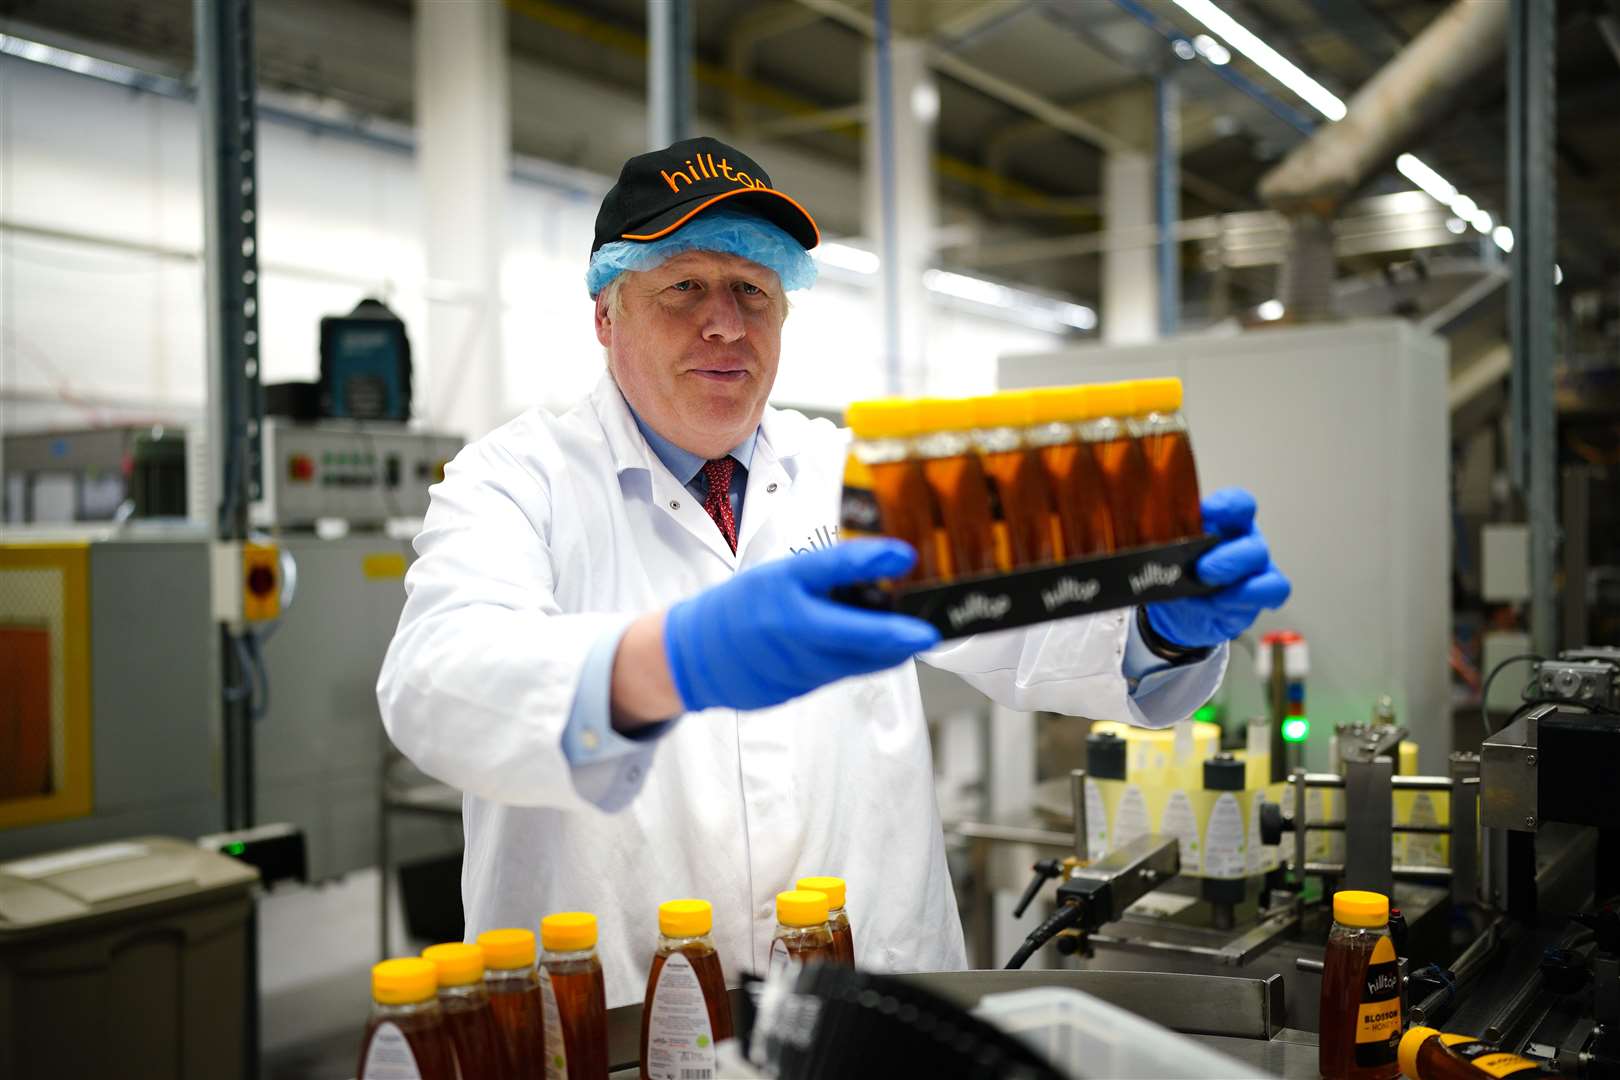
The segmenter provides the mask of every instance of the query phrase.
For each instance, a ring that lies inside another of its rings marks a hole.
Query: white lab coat
[[[948,970],[965,964],[962,931],[946,863],[927,732],[913,664],[827,686],[781,706],[755,711],[714,709],[685,717],[626,769],[640,789],[619,813],[605,813],[579,792],[560,744],[586,654],[601,635],[755,566],[835,536],[847,432],[795,412],[766,409],[748,476],[736,556],[714,523],[648,447],[614,382],[606,375],[590,397],[560,418],[535,408],[462,450],[436,487],[406,583],[408,598],[378,682],[381,713],[391,738],[422,770],[464,791],[465,854],[462,883],[468,937],[497,926],[534,927],[548,911],[585,910],[597,913],[609,1006],[640,1000],[656,936],[656,905],[667,898],[703,897],[715,906],[715,937],[729,979],[764,966],[774,925],[774,896],[804,874],[844,876],[859,965],[876,970]],[[1129,694],[1119,666],[1128,628],[1119,612],[953,642],[925,656],[1009,707],[1150,722]],[[1170,723],[1206,700],[1224,672],[1224,651],[1159,691],[1152,721]]]

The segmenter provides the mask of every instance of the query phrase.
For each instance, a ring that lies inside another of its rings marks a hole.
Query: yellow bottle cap
[[[480,982],[484,973],[484,960],[482,948],[475,944],[456,942],[433,945],[423,950],[422,957],[435,965],[439,988],[461,986]]]
[[[965,431],[975,426],[975,412],[973,398],[922,398],[918,403],[922,428],[927,431]]]
[[[845,906],[846,886],[844,879],[833,877],[805,877],[797,880],[795,889],[821,892],[827,896],[829,908],[841,908]]]
[[[903,438],[917,434],[922,428],[917,402],[906,398],[887,399],[852,402],[845,411],[845,421],[856,437],[864,439]]]
[[[694,937],[709,934],[713,926],[713,910],[710,902],[699,899],[679,899],[663,902],[658,909],[658,921],[661,934],[672,937]]]
[[[778,892],[776,900],[778,922],[789,927],[807,927],[825,923],[828,917],[829,905],[827,894],[819,891],[799,890]]]
[[[1031,423],[1033,391],[1004,391],[969,399],[973,409],[973,426],[980,428],[1021,427]]]
[[[1402,1074],[1407,1077],[1415,1077],[1419,1075],[1416,1064],[1417,1053],[1426,1040],[1441,1033],[1436,1029],[1413,1024],[1402,1036],[1398,1046],[1398,1064]]]
[[[525,929],[494,929],[479,934],[476,940],[482,951],[486,967],[493,970],[508,970],[532,967],[536,959],[535,937],[532,931]]]
[[[392,1005],[412,1004],[432,1000],[437,992],[437,977],[435,965],[429,960],[414,957],[385,960],[372,967],[372,992],[374,1000],[379,1004]]]
[[[1137,387],[1134,381],[1097,384],[1091,387],[1094,416],[1119,418],[1134,415],[1140,410],[1137,404]]]
[[[1389,918],[1389,902],[1386,896],[1374,892],[1354,890],[1346,890],[1335,893],[1333,899],[1333,915],[1335,921],[1346,926],[1368,928],[1387,925]]]
[[[584,912],[565,912],[545,916],[541,922],[541,936],[543,947],[549,951],[578,951],[592,948],[596,945],[598,937],[597,919],[593,914]]]
[[[1172,413],[1180,410],[1183,402],[1183,391],[1181,379],[1172,377],[1140,380],[1136,383],[1137,407],[1140,412]]]
[[[1083,385],[1045,388],[1032,391],[1031,414],[1031,423],[1059,423],[1076,422],[1092,418],[1097,415],[1094,410],[1092,387]]]

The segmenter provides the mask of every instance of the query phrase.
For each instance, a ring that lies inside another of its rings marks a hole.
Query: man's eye
[[[738,289],[747,295],[762,295],[764,291],[757,286],[747,282],[739,282]]]
[[[670,287],[680,292],[687,292],[697,287],[697,283],[689,278],[675,283]]]

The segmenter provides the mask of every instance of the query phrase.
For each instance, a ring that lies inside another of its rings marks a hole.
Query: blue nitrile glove
[[[834,587],[900,576],[914,565],[916,552],[905,542],[884,539],[851,541],[758,566],[673,606],[666,615],[664,642],[673,680],[687,711],[718,707],[754,709],[775,705],[840,679],[893,667],[939,641],[939,632],[928,623],[909,616],[863,610],[827,598]]]
[[[1240,488],[1227,488],[1212,493],[1201,501],[1205,527],[1223,539],[1197,562],[1197,575],[1205,584],[1229,586],[1213,594],[1146,605],[1146,618],[1152,630],[1170,644],[1183,648],[1206,648],[1233,639],[1249,627],[1262,609],[1281,607],[1292,591],[1288,579],[1274,566],[1266,541],[1254,524],[1256,502],[1252,494]]]

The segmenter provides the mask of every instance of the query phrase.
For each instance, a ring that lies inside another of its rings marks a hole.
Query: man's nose
[[[746,325],[735,294],[729,289],[712,291],[702,308],[702,336],[706,340],[729,344],[740,339],[746,334]]]

